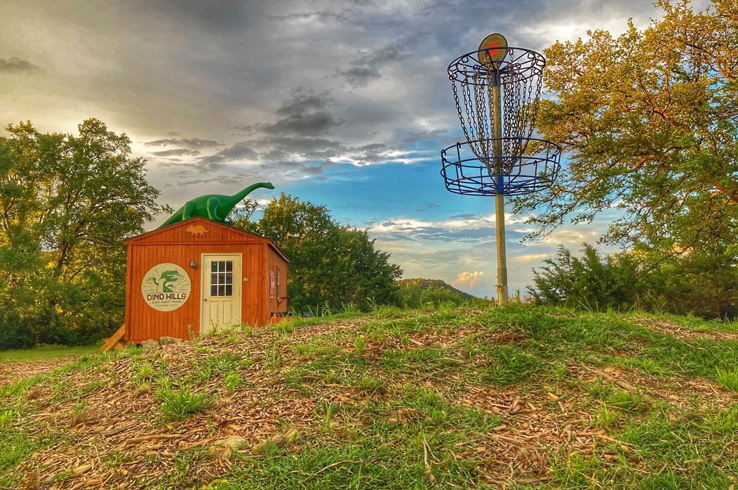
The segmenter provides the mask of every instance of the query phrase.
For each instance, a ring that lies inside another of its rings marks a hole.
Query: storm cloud
[[[200,149],[217,147],[223,145],[223,143],[218,141],[201,139],[199,138],[167,138],[165,139],[160,139],[149,141],[144,144],[147,146],[159,146],[163,147],[170,146],[177,146],[193,150]]]
[[[7,59],[0,58],[0,73],[16,73],[23,72],[32,73],[41,71],[40,67],[24,59],[16,57],[12,57]]]
[[[190,155],[190,156],[199,154],[199,151],[185,148],[180,148],[174,149],[160,151],[152,152],[153,155],[160,157],[172,157]]]
[[[380,68],[399,59],[401,55],[400,47],[404,42],[384,47],[376,50],[361,54],[355,59],[351,61],[352,67],[339,73],[354,87],[361,87],[367,85],[371,80],[381,78]]]

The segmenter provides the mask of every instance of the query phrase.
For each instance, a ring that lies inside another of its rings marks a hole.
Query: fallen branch
[[[159,435],[154,435],[144,436],[132,438],[127,440],[124,445],[130,445],[153,440],[160,440],[173,439],[181,436],[178,435],[157,434]]]
[[[581,365],[582,368],[592,373],[599,375],[608,380],[614,383],[629,392],[634,393],[640,391],[635,387],[626,382],[597,369],[591,368],[585,365]]]
[[[428,458],[428,454],[430,450],[429,446],[425,437],[423,439],[424,463],[426,471],[426,477],[430,483],[435,483],[435,478],[432,473],[430,464]]]
[[[132,424],[131,425],[113,428],[110,429],[103,432],[102,435],[106,437],[109,437],[120,433],[131,429],[141,425],[141,423],[140,422],[136,422]]]

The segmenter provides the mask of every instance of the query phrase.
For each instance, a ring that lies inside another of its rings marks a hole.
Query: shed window
[[[223,296],[233,296],[233,261],[213,261],[211,264],[211,278],[210,295],[214,297]]]
[[[276,290],[277,298],[279,298],[281,294],[281,269],[277,266],[276,273]]]
[[[270,285],[269,290],[270,296],[272,299],[275,295],[275,278],[274,271],[269,271],[270,275]]]

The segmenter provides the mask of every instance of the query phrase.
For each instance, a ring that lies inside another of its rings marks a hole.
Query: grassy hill
[[[455,288],[442,280],[436,279],[410,278],[412,279],[406,279],[398,280],[397,283],[404,288],[417,288],[421,290],[432,288],[447,290],[459,296],[463,300],[471,300],[476,297],[472,295]]]
[[[485,306],[489,306],[489,302],[466,293],[455,288],[441,280],[431,279],[413,278],[415,279],[406,279],[397,281],[400,304],[407,308],[417,308],[426,307],[431,305],[440,306],[446,304],[453,304],[458,306],[463,304],[472,305],[479,307]]]
[[[238,488],[375,489],[470,488],[545,489],[552,488],[731,489],[738,471],[738,332],[736,326],[684,317],[579,313],[568,310],[512,305],[506,308],[401,310],[384,308],[370,315],[298,321],[265,329],[231,328],[210,337],[145,352],[133,348],[114,355],[87,355],[72,365],[0,388],[0,487],[50,488],[117,487],[234,489]]]

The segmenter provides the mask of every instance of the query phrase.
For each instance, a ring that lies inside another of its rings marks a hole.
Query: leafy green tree
[[[401,274],[400,268],[389,261],[389,254],[376,250],[365,230],[340,225],[333,220],[325,206],[319,206],[282,193],[279,198],[273,199],[264,210],[261,218],[257,221],[251,220],[256,207],[253,201],[245,200],[245,206],[235,215],[234,226],[268,238],[284,251],[290,261],[287,290],[290,297],[290,308],[299,312],[318,305],[322,307],[326,305],[335,310],[349,304],[366,309],[371,301],[377,304],[389,304],[397,301],[395,281]]]
[[[0,310],[0,348],[26,346],[38,342],[81,342],[110,332],[122,323],[125,282],[125,239],[143,232],[143,224],[163,209],[155,202],[158,192],[145,181],[144,159],[132,158],[129,137],[111,132],[100,120],[88,119],[78,126],[79,134],[39,133],[30,122],[7,126],[9,137],[0,137]]]
[[[542,101],[537,125],[545,137],[563,145],[567,159],[558,182],[549,193],[538,194],[516,201],[516,211],[537,209],[538,233],[545,234],[569,219],[576,223],[589,221],[599,212],[616,206],[624,216],[611,226],[605,239],[627,243],[643,241],[654,245],[676,243],[678,250],[710,251],[713,247],[724,248],[735,239],[738,219],[738,21],[737,0],[712,0],[712,8],[696,13],[687,0],[676,3],[659,0],[664,16],[642,31],[630,24],[627,32],[617,38],[602,29],[590,33],[590,39],[557,43],[545,50],[547,65],[544,82],[555,98]]]

